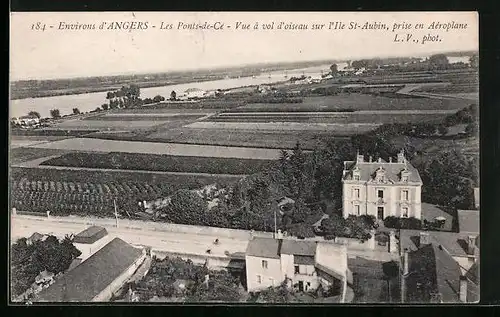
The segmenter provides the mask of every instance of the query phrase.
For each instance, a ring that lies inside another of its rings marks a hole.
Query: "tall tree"
[[[175,93],[177,92],[173,91],[170,93],[170,99],[171,101],[175,101],[176,99],[177,94]]]
[[[73,114],[77,115],[80,114],[80,110],[79,109],[75,107],[75,108],[72,109]]]

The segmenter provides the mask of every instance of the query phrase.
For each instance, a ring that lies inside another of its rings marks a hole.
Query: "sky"
[[[41,13],[17,12],[11,14],[10,49],[10,80],[66,78],[156,72],[244,65],[244,64],[318,60],[349,60],[366,57],[403,56],[418,56],[441,52],[478,50],[478,15],[473,12],[422,12],[392,13],[309,12],[305,13],[241,12],[134,12],[73,12]],[[427,26],[434,21],[441,23],[467,23],[467,28],[459,30],[408,30],[391,31],[394,24],[423,23]],[[148,30],[98,30],[102,22],[110,23],[114,21],[148,22]],[[204,23],[220,22],[232,27],[221,30],[177,30],[178,23]],[[384,22],[391,30],[347,30],[350,22],[362,25],[366,22]],[[95,24],[96,30],[58,30],[61,22],[68,24]],[[309,24],[309,30],[276,30],[278,22]],[[439,35],[441,42],[413,43],[413,39],[421,39],[427,35]],[[275,22],[275,30],[252,29],[256,21],[260,24]],[[328,30],[329,22],[345,22],[346,30]],[[251,30],[236,30],[236,21],[251,24]],[[394,42],[395,34],[406,39],[407,33],[412,33],[412,40],[408,42]],[[45,31],[31,29],[38,22],[46,25]],[[312,23],[325,25],[323,30],[311,30]],[[173,24],[173,30],[160,30],[162,24]]]

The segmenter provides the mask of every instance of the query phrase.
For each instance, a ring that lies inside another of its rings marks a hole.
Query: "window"
[[[295,273],[295,274],[299,274],[299,265],[295,265],[294,269]]]
[[[360,180],[360,176],[359,175],[355,175],[353,176],[354,180],[359,181]]]
[[[403,190],[402,193],[402,200],[407,201],[409,200],[409,191],[407,190]]]
[[[360,198],[360,190],[359,188],[355,188],[354,191],[354,197],[356,198]]]
[[[378,190],[377,195],[378,198],[384,198],[384,191],[382,190]]]
[[[408,217],[408,207],[402,207],[402,216],[404,217]]]
[[[262,283],[262,277],[259,275],[257,275],[257,283],[260,284]]]
[[[408,176],[402,176],[402,182],[408,182]]]
[[[354,205],[354,207],[355,215],[359,216],[360,214],[360,205]]]
[[[268,261],[264,260],[262,260],[261,266],[262,264],[262,268],[267,269],[268,267]]]

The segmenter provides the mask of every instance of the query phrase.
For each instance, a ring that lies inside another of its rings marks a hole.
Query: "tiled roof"
[[[249,241],[246,252],[246,256],[252,256],[270,258],[276,258],[276,259],[280,258],[279,247],[280,249],[280,240],[269,238],[265,238],[255,237]]]
[[[299,265],[315,265],[315,261],[314,256],[308,256],[298,255],[294,255],[294,264]]]
[[[425,231],[429,236],[431,242],[437,245],[441,245],[453,256],[461,256],[465,257],[468,256],[467,251],[467,246],[468,236],[467,234],[451,232]],[[420,245],[420,231],[416,230],[400,230],[400,245],[401,251],[408,248],[408,251],[414,251],[419,249]]]
[[[100,293],[126,270],[142,256],[142,250],[131,246],[119,238],[115,238],[109,243],[86,260],[72,270],[66,273],[48,288],[39,293],[37,301],[52,302],[89,302]]]
[[[34,233],[27,239],[33,242],[38,241],[44,238],[44,235],[41,234],[37,232]]]
[[[471,233],[478,234],[479,232],[479,211],[475,210],[458,210],[459,231],[462,233]]]
[[[310,241],[288,240],[283,240],[283,243],[281,249],[281,253],[284,254],[288,254],[308,256],[314,256],[316,252],[316,246],[318,244],[314,241]]]
[[[384,169],[386,178],[390,181],[396,182],[400,182],[400,174],[402,170],[406,168],[410,172],[408,182],[422,182],[419,174],[417,169],[412,166],[409,162],[405,163],[398,163],[396,162],[388,163],[383,160],[380,162],[375,161],[373,162],[367,162],[357,163],[354,161],[348,161],[344,162],[346,169],[350,171],[345,175],[344,180],[352,180],[352,171],[355,167],[359,167],[360,179],[362,181],[370,181],[374,177],[376,170],[381,167]]]
[[[440,300],[445,303],[455,303],[460,301],[459,292],[461,270],[459,264],[441,247],[434,244],[429,244],[416,251],[409,253],[408,257],[409,265],[409,274],[406,281],[408,302],[431,302],[430,294],[435,293],[440,294]]]
[[[98,226],[92,226],[75,235],[74,240],[75,243],[93,243],[103,237],[107,235],[107,231],[105,228]]]

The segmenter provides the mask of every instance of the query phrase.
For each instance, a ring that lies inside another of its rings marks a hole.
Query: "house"
[[[29,116],[24,116],[17,118],[18,117],[11,118],[11,124],[25,126],[34,126],[40,124],[40,119],[38,118],[39,117],[27,115]]]
[[[346,247],[327,242],[321,242],[290,239],[278,239],[254,237],[248,244],[245,259],[246,263],[247,291],[252,292],[261,290],[271,287],[278,286],[284,282],[290,287],[296,288],[300,291],[313,291],[321,285],[325,287],[337,287],[343,291],[352,284],[352,277],[347,265]]]
[[[200,98],[204,97],[205,93],[207,93],[203,90],[198,88],[188,88],[179,96],[177,97],[180,99],[185,99]]]
[[[96,226],[91,226],[74,236],[73,241],[75,247],[83,253],[75,261],[83,262],[89,257],[107,244],[111,240],[106,229],[102,227]]]
[[[41,291],[35,299],[35,301],[44,302],[101,302],[108,301],[118,289],[124,285],[146,258],[145,250],[133,247],[119,238],[115,238],[105,246],[75,268],[56,280],[51,286]]]
[[[461,268],[463,273],[469,270],[477,261],[479,257],[479,253],[480,249],[479,244],[479,236],[470,235],[467,233],[448,232],[436,231],[401,230],[400,231],[399,239],[400,241],[400,252],[408,251],[409,252],[415,251],[426,245],[431,243],[439,246],[449,254],[458,264]]]
[[[343,189],[343,215],[345,219],[350,215],[372,215],[381,220],[389,216],[402,217],[414,217],[421,220],[421,188],[423,184],[418,171],[407,160],[404,155],[404,150],[397,155],[397,160],[393,162],[391,157],[388,162],[380,158],[374,162],[370,156],[369,161],[365,161],[363,155],[358,154],[355,161],[345,161],[342,179]]]
[[[44,241],[47,237],[47,235],[44,235],[37,232],[34,232],[27,240],[26,242],[28,246],[38,241]]]
[[[404,251],[401,261],[402,262],[401,291],[401,301],[407,303],[460,303],[477,302],[479,299],[479,291],[478,284],[468,277],[462,271],[460,266],[446,250],[440,245],[431,242],[414,251]]]

